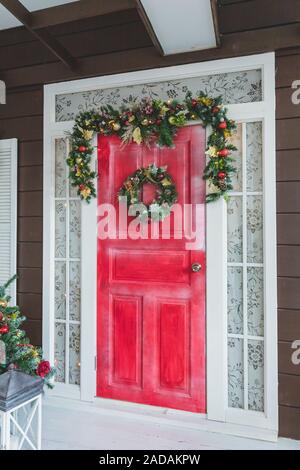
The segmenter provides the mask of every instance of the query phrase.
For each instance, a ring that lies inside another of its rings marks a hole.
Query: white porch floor
[[[300,442],[281,438],[275,443],[233,436],[202,430],[184,427],[177,423],[169,423],[159,419],[156,420],[154,415],[151,420],[146,412],[137,417],[131,413],[111,411],[110,409],[68,400],[51,397],[44,400],[43,411],[43,449],[52,450],[135,450],[143,449],[156,450],[236,450],[241,449],[300,450]]]

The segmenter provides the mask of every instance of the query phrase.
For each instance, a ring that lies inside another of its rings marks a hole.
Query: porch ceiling
[[[106,0],[101,1],[97,0],[39,0],[0,0],[0,30],[7,29],[23,25],[49,48],[67,65],[69,61],[62,58],[57,52],[58,47],[53,48],[53,43],[50,48],[48,43],[52,42],[49,35],[40,34],[39,29],[69,21],[81,19],[123,10],[136,8],[154,45],[161,55],[166,55],[212,48],[217,46],[219,42],[217,15],[217,0],[187,0],[183,2],[179,0],[137,0],[117,0],[113,2]]]
[[[40,72],[42,82],[61,80],[70,80],[75,78],[95,76],[107,73],[117,73],[128,70],[129,63],[135,62],[138,69],[154,66],[165,66],[259,53],[300,46],[299,26],[300,22],[300,0],[286,0],[284,10],[282,10],[282,0],[211,0],[212,13],[216,35],[209,43],[199,43],[198,30],[201,30],[202,10],[189,19],[185,19],[196,10],[186,11],[186,17],[174,14],[173,8],[163,8],[156,24],[146,6],[158,4],[158,0],[41,0],[0,0],[0,28],[21,24],[50,51],[50,55],[33,42],[33,46],[39,51],[41,63],[47,70],[46,74],[38,67],[34,80],[34,84]],[[8,72],[1,72],[1,79],[6,81],[8,87],[24,85],[25,75],[20,71],[25,58],[16,56]],[[20,26],[10,32],[16,38],[32,40]],[[130,27],[124,42],[122,34],[124,23],[134,23],[138,31],[136,35]],[[116,24],[116,34],[113,38],[107,33],[106,24]],[[14,23],[6,23],[2,13],[6,6]],[[5,46],[8,31],[0,31],[0,47],[2,38]],[[90,36],[90,42],[80,42],[79,37],[82,31],[84,35]],[[168,30],[176,33],[173,39],[161,36]],[[2,47],[0,53],[7,62],[6,48]],[[208,4],[209,0],[198,0],[197,4]],[[186,40],[184,45],[176,43],[178,38]],[[71,44],[70,32],[77,37]],[[52,54],[66,66],[62,68]],[[128,50],[124,51],[124,43],[128,40]],[[184,5],[192,4],[195,0],[187,0]],[[168,5],[170,0],[166,0],[159,5]],[[49,61],[54,72],[49,74]],[[173,0],[172,4],[180,4],[179,0]],[[35,64],[34,49],[32,48],[32,56]],[[181,53],[188,47],[192,48],[187,52]],[[191,29],[193,36],[187,36]],[[95,55],[99,60],[95,60],[91,57]],[[211,20],[209,29],[212,34]],[[102,57],[105,49],[105,61]],[[30,82],[34,79],[29,77]]]
[[[21,3],[31,12],[41,10],[60,5],[70,3],[78,2],[80,0],[38,0],[40,1],[32,0],[20,0],[20,4]],[[22,23],[9,11],[2,5],[0,5],[0,30],[8,29],[13,27],[22,26]]]

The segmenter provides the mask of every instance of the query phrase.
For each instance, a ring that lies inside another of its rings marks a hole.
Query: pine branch
[[[16,274],[11,278],[2,286],[0,286],[0,298],[4,298],[7,290],[10,285],[17,279],[17,275]]]

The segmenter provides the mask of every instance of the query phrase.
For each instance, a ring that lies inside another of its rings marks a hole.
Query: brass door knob
[[[195,272],[199,272],[202,268],[201,264],[196,262],[197,263],[193,263],[191,269],[192,267],[192,271]]]

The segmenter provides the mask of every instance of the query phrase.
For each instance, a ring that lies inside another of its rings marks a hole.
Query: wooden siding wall
[[[291,358],[292,350],[291,345],[294,340],[300,340],[300,105],[294,105],[291,100],[292,90],[291,86],[294,80],[300,80],[300,47],[276,51],[276,120],[277,176],[277,232],[278,254],[278,301],[279,399],[279,430],[281,436],[290,437],[300,440],[300,365],[293,365]],[[299,31],[300,15],[300,2],[295,0],[230,0],[220,0],[220,29],[225,36],[242,32],[249,33],[253,31],[260,32],[264,27],[274,31],[274,49],[276,45],[275,35],[281,38],[281,32],[274,29],[286,25],[294,25]]]
[[[220,0],[220,21],[223,45],[221,49],[164,58],[159,56],[152,44],[136,12],[132,10],[55,27],[50,30],[74,56],[84,60],[80,73],[76,76],[61,64],[23,28],[0,32],[0,79],[5,79],[8,89],[7,104],[0,106],[0,139],[17,137],[19,141],[18,200],[18,301],[23,312],[29,318],[26,327],[29,335],[34,343],[41,344],[42,312],[42,255],[43,137],[43,84],[63,80],[205,60],[261,52],[276,49],[278,45],[278,34],[272,34],[274,26],[300,22],[299,0],[285,0],[285,9],[280,9],[281,0]],[[300,49],[277,51],[277,133],[278,241],[279,349],[279,368],[280,434],[300,439],[300,366],[293,366],[291,362],[291,340],[300,339],[300,118],[300,106],[291,105],[291,81],[300,78]],[[259,29],[266,26],[270,29],[265,41],[261,40]],[[242,31],[244,36],[237,36]]]
[[[291,358],[292,351],[291,343],[296,340],[300,340],[300,131],[300,105],[293,104],[291,100],[292,91],[291,86],[293,81],[300,78],[300,49],[277,53],[277,80],[276,85],[277,107],[277,202],[278,266],[278,293],[279,379],[279,403],[280,431],[282,436],[292,436],[300,440],[300,365],[293,365]]]

